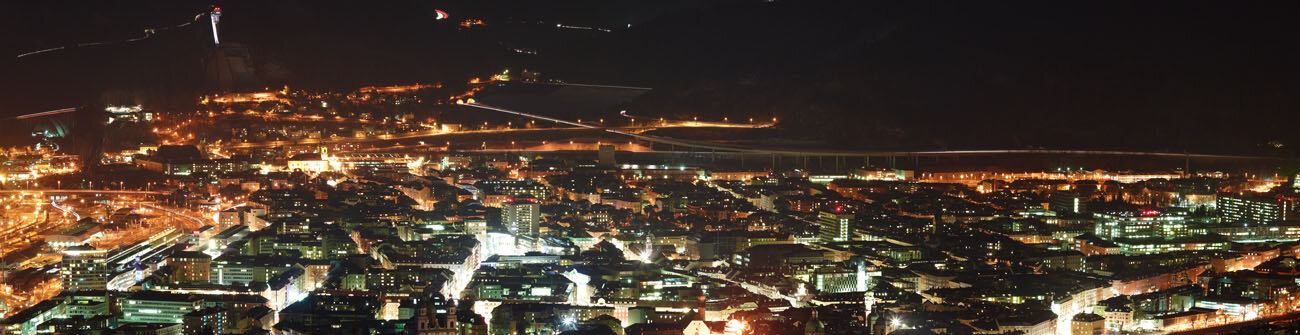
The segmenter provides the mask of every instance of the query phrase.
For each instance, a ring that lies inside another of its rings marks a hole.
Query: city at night
[[[35,1],[7,3],[0,80],[0,335],[68,334],[121,335],[312,334],[401,335],[1013,335],[1300,334],[1300,47],[1300,1],[1232,1],[520,0],[269,1]]]

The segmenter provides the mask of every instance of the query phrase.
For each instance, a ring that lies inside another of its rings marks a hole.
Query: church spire
[[[706,307],[706,297],[702,291],[698,298],[698,312],[696,316],[696,320],[705,321]]]
[[[455,299],[449,300],[447,321],[446,322],[446,328],[453,329],[456,327],[457,318],[456,313],[457,308],[457,304]]]

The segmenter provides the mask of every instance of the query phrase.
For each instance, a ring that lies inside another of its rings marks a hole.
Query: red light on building
[[[1150,217],[1154,216],[1158,216],[1160,214],[1158,211],[1154,210],[1144,210],[1140,212],[1140,216]]]
[[[842,205],[839,205],[835,206],[834,210],[837,214],[839,213],[843,213],[844,208]]]

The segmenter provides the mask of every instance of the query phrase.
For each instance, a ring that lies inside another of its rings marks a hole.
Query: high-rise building
[[[844,207],[838,206],[830,212],[824,211],[819,212],[818,217],[820,228],[821,243],[826,243],[848,241],[852,240],[853,231],[850,222],[854,219],[854,215],[850,213],[844,213]]]
[[[1289,218],[1294,205],[1292,200],[1282,197],[1275,198],[1263,196],[1235,195],[1220,195],[1216,200],[1216,206],[1218,214],[1222,222],[1236,223],[1240,222],[1263,223],[1282,221]]]
[[[107,250],[102,250],[86,245],[69,247],[63,251],[61,270],[63,290],[67,291],[84,290],[106,290],[110,271],[107,262]]]
[[[506,200],[502,207],[502,223],[509,233],[518,236],[537,236],[539,232],[540,216],[540,205],[530,198],[513,197]]]
[[[1088,210],[1086,205],[1087,198],[1074,191],[1058,191],[1052,193],[1050,199],[1050,207],[1049,209],[1059,214],[1064,213],[1082,213]]]

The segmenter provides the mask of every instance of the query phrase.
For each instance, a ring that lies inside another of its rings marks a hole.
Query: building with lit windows
[[[63,257],[61,267],[63,290],[67,291],[84,290],[106,290],[110,270],[107,263],[107,256],[108,250],[102,250],[86,245],[68,247],[63,252]]]
[[[1267,223],[1287,220],[1294,209],[1292,200],[1280,197],[1276,198],[1261,196],[1239,195],[1220,195],[1216,201],[1217,212],[1221,221],[1230,223],[1243,222]]]
[[[305,154],[295,155],[287,161],[287,171],[301,171],[307,173],[318,173],[332,170],[329,163],[322,154],[314,153],[307,153]]]
[[[1166,253],[1181,251],[1220,251],[1229,249],[1232,242],[1225,237],[1216,235],[1199,235],[1175,238],[1156,238],[1134,239],[1122,238],[1111,241],[1118,246],[1122,255],[1142,255]]]
[[[183,335],[218,334],[222,334],[226,333],[226,325],[230,323],[230,313],[223,308],[209,307],[191,312],[183,316]]]
[[[32,306],[7,317],[0,321],[0,330],[7,334],[34,334],[38,332],[38,327],[47,322],[56,319],[61,319],[63,316],[63,305],[58,301],[50,299],[38,303]]]
[[[1095,235],[1105,240],[1130,239],[1168,238],[1187,236],[1206,233],[1192,228],[1186,220],[1186,216],[1163,213],[1153,210],[1144,210],[1137,212],[1098,213],[1093,214],[1096,220]]]
[[[48,246],[55,250],[87,244],[103,236],[102,228],[100,224],[93,222],[80,223],[68,228],[46,236],[45,240]]]
[[[1086,256],[1117,254],[1122,253],[1119,246],[1109,241],[1098,238],[1096,235],[1088,233],[1076,236],[1071,239],[1074,249]]]
[[[1096,314],[1088,313],[1078,313],[1072,319],[1070,325],[1070,335],[1100,335],[1105,333],[1105,317]]]
[[[897,169],[875,169],[859,168],[851,171],[849,178],[863,180],[887,180],[891,181],[900,180],[914,180],[914,171]]]
[[[182,283],[193,282],[208,282],[210,277],[210,266],[212,262],[212,257],[202,252],[192,251],[181,251],[175,253],[167,258],[167,263],[175,269],[173,277],[173,281]]]
[[[271,277],[295,266],[295,262],[289,259],[265,256],[244,256],[227,254],[212,260],[209,267],[209,282],[221,285],[230,285],[236,283],[247,285],[252,282],[268,282]]]
[[[1049,206],[1050,210],[1057,213],[1082,213],[1087,211],[1087,198],[1074,191],[1056,191],[1051,194]]]
[[[424,163],[423,158],[418,157],[413,158],[408,155],[404,155],[392,153],[336,153],[329,156],[326,163],[332,168],[347,171],[363,170],[373,172],[405,173],[409,172],[412,168],[417,168]]]
[[[1271,241],[1293,241],[1300,240],[1300,222],[1287,221],[1289,222],[1262,223],[1248,222],[1226,222],[1216,225],[1209,225],[1205,228],[1208,233],[1222,235],[1235,242],[1241,243]]]
[[[478,182],[473,185],[478,189],[486,193],[493,193],[502,194],[510,196],[521,195],[527,195],[537,199],[545,200],[549,198],[550,192],[550,188],[545,185],[529,179],[524,180],[491,180]]]
[[[865,261],[859,259],[846,266],[822,266],[815,269],[808,275],[812,288],[818,292],[827,293],[865,292],[873,281],[873,277],[878,277],[882,274],[877,268],[867,266]]]
[[[178,324],[183,323],[185,315],[202,308],[202,301],[197,295],[169,293],[154,291],[139,291],[123,299],[121,303],[122,316],[121,323],[145,323]]]
[[[502,206],[502,223],[509,233],[518,236],[535,236],[539,233],[540,215],[540,204],[536,203],[533,199],[525,198],[509,198]]]
[[[850,213],[844,213],[843,207],[838,207],[832,212],[821,211],[818,215],[818,222],[820,226],[820,235],[822,243],[842,242],[852,240],[853,230],[850,223],[854,219],[854,215]]]
[[[1217,296],[1207,296],[1197,300],[1195,307],[1210,310],[1217,310],[1233,318],[1240,319],[1253,319],[1259,316],[1262,311],[1269,305],[1269,300],[1260,300],[1248,298]]]

